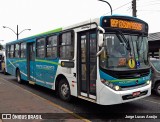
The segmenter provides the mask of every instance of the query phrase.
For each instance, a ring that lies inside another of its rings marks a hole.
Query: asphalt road
[[[27,83],[22,84],[18,84],[16,81],[16,78],[10,75],[4,75],[1,73],[0,72],[0,77],[16,85],[41,97],[44,99],[45,99],[73,112],[91,121],[103,122],[108,121],[124,121],[128,122],[128,120],[137,121],[147,122],[156,121],[160,121],[160,119],[157,119],[156,120],[156,116],[159,118],[160,118],[160,97],[154,94],[156,93],[152,92],[152,95],[146,98],[131,102],[117,105],[104,106],[95,104],[87,101],[76,98],[73,98],[71,102],[65,102],[61,100],[57,97],[55,92],[53,91],[40,86],[34,85],[34,86]],[[144,120],[143,116],[145,116],[146,117],[148,115],[153,118],[147,119],[145,118]],[[139,117],[141,117],[141,119],[136,119]],[[126,118],[127,116],[128,118],[128,119]]]

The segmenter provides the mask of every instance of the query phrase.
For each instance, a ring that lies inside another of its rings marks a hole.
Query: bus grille
[[[141,72],[137,73],[131,73],[119,74],[116,76],[120,79],[127,78],[137,78],[144,77],[149,75],[149,71],[145,72]]]

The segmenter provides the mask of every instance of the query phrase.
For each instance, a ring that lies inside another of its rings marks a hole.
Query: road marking
[[[67,113],[68,113],[79,119],[83,120],[85,122],[91,122],[91,121],[85,118],[80,116],[69,110],[58,105],[53,102],[50,101],[35,94],[25,89],[21,88],[21,87],[16,85],[12,83],[13,85],[14,85],[19,88],[37,97],[45,101],[51,105],[60,109]],[[2,78],[0,78],[1,80],[6,81],[10,83],[12,82],[10,82]]]
[[[158,104],[160,104],[160,103],[153,101],[141,99],[141,100],[153,103]]]

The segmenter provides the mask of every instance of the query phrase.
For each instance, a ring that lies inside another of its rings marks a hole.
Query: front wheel
[[[17,82],[21,84],[22,83],[20,71],[18,69],[16,72],[17,78]]]
[[[67,80],[63,79],[61,81],[60,79],[58,90],[59,96],[62,100],[66,101],[70,101],[71,97],[69,84],[68,84]]]
[[[160,96],[160,83],[157,83],[155,87],[156,94],[159,96]]]

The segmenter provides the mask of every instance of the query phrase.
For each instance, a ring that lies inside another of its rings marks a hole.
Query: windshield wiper
[[[136,43],[138,51],[140,51],[140,49],[142,45],[143,40],[143,36],[141,36],[139,35],[136,41]],[[140,41],[140,36],[142,39]]]
[[[129,52],[131,53],[131,47],[130,46],[129,40],[127,40],[121,31],[117,30],[118,33],[118,35],[117,35],[119,37],[120,40],[126,44],[127,47],[125,48],[130,51]],[[122,40],[121,37],[124,39]],[[119,34],[121,35],[119,36]],[[122,36],[120,37],[120,36]]]

